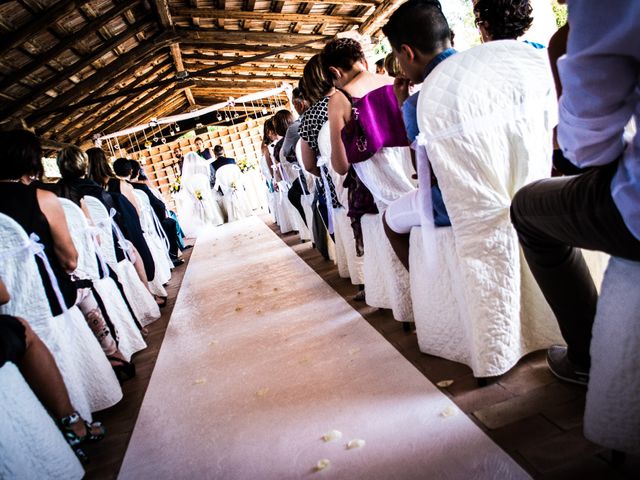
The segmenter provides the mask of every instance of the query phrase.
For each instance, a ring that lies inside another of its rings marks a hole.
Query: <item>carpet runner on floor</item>
[[[214,479],[440,479],[525,478],[529,476],[356,312],[258,218],[254,217],[205,231],[197,240],[118,478],[125,479],[209,478]],[[328,433],[330,442],[321,438]]]

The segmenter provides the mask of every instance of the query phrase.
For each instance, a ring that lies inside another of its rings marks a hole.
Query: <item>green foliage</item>
[[[567,21],[568,14],[566,5],[559,5],[556,0],[552,0],[551,3],[552,7],[555,17],[557,27],[559,28],[565,25]]]

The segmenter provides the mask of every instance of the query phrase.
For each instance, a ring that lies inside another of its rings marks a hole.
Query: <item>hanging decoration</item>
[[[271,99],[270,104],[270,108],[273,112],[275,108],[274,103],[278,101],[278,98],[281,93],[292,89],[291,85],[284,83],[282,86],[272,89],[243,96],[237,99],[229,98],[229,100],[187,113],[173,116],[155,119],[149,123],[132,127],[122,131],[112,133],[98,137],[93,141],[99,141],[108,139],[112,139],[132,133],[143,131],[150,128],[153,135],[153,127],[157,126],[160,133],[156,141],[161,140],[162,135],[159,126],[167,124],[174,124],[174,132],[179,132],[180,128],[178,122],[184,120],[200,116],[238,104],[243,104],[246,110],[246,104],[256,100],[267,99]],[[145,147],[150,149],[152,144],[148,139],[145,133]],[[237,111],[233,114],[233,118],[240,118]],[[151,143],[151,145],[146,144]]]

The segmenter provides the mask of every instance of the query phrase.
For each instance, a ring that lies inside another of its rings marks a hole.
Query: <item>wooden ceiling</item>
[[[158,117],[181,113],[253,92],[272,88],[284,82],[297,83],[307,59],[322,49],[325,42],[340,32],[354,30],[371,35],[377,35],[384,20],[404,0],[318,0],[312,1],[204,0],[0,0],[0,126],[22,122],[47,139],[80,144],[98,133],[109,133]]]

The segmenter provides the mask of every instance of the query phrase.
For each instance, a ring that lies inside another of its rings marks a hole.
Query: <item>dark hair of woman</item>
[[[360,43],[354,39],[348,38],[340,38],[329,41],[325,46],[322,52],[322,64],[326,78],[333,78],[329,67],[340,68],[346,71],[350,71],[353,65],[357,62],[365,59],[364,52]]]
[[[10,131],[0,132],[0,152],[2,152],[2,161],[0,161],[0,179],[5,180],[16,180],[25,175],[40,177],[43,173],[41,143],[37,136],[32,132],[25,130],[12,130]]]
[[[533,22],[532,11],[530,0],[478,0],[474,7],[474,12],[476,16],[476,25],[482,25],[490,35],[492,40],[511,39],[516,39],[524,34],[529,28]]]
[[[275,132],[273,122],[273,118],[268,118],[265,122],[263,126],[263,142],[265,145],[269,145],[271,143],[270,132]]]
[[[131,179],[137,179],[139,176],[141,170],[141,166],[139,162],[135,160],[130,160],[131,172]]]
[[[86,151],[89,161],[89,178],[98,184],[104,187],[110,178],[114,177],[114,174],[105,154],[101,148],[94,147],[89,149]]]
[[[306,64],[303,71],[303,76],[300,82],[300,85],[304,95],[311,105],[322,99],[333,87],[333,85],[329,80],[322,64],[322,57],[320,54],[316,54]]]
[[[77,146],[69,146],[60,150],[57,156],[57,165],[62,178],[69,180],[75,180],[83,178],[87,173],[89,160],[87,154]]]
[[[288,128],[294,121],[293,115],[290,111],[286,110],[280,110],[273,116],[273,123],[274,129],[277,135],[283,137],[285,136]]]

